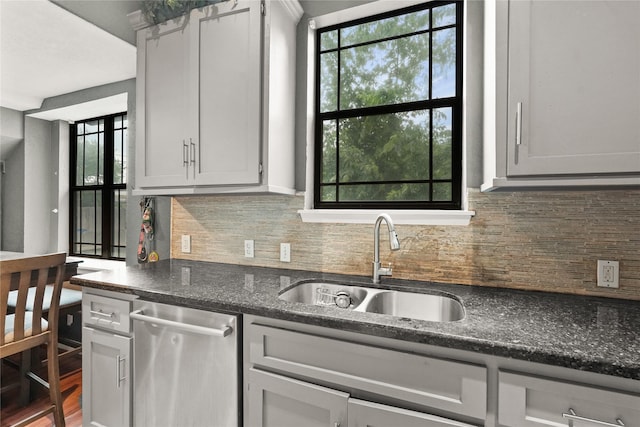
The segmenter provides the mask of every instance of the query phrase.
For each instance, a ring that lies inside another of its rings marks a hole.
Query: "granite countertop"
[[[640,380],[640,302],[583,296],[389,279],[383,279],[383,286],[413,287],[423,292],[450,292],[463,300],[466,311],[465,319],[453,322],[431,322],[370,313],[355,312],[338,308],[286,302],[277,298],[279,291],[301,280],[318,279],[371,284],[368,277],[179,260],[164,260],[160,262],[76,276],[70,281],[74,284],[133,294],[150,301],[187,306],[214,311],[226,311],[264,316],[403,340],[471,351]]]

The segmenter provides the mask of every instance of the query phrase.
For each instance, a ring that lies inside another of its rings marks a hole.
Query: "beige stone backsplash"
[[[469,226],[396,226],[401,243],[401,251],[391,253],[384,232],[381,238],[381,261],[393,263],[393,277],[419,280],[606,296],[640,300],[640,190],[492,193],[470,190],[469,195],[470,209],[477,211]],[[176,258],[260,266],[366,275],[370,274],[373,255],[373,225],[303,223],[296,212],[303,207],[303,197],[270,195],[222,196],[177,196],[172,199],[171,232],[171,257]],[[620,289],[596,288],[596,262],[599,258],[620,261]],[[291,243],[291,263],[279,262],[279,245],[283,242]],[[180,250],[181,234],[190,234],[192,238],[191,254],[183,254]],[[255,239],[255,258],[244,258],[244,239]]]

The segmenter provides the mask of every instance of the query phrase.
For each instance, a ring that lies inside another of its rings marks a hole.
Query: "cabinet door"
[[[287,330],[253,323],[245,331],[250,341],[250,363],[300,377],[321,379],[349,390],[361,390],[394,399],[479,419],[485,419],[487,404],[487,369],[482,366],[430,357],[424,354],[412,353]]]
[[[136,140],[136,187],[185,185],[188,176],[189,156],[195,143],[196,135],[189,130],[189,118],[196,114],[189,100],[189,52],[188,19],[183,18],[141,30],[137,33],[137,48],[138,52],[136,94],[137,113]]]
[[[500,371],[499,377],[498,420],[501,426],[516,427],[537,427],[573,425],[588,426],[605,425],[609,426],[624,425],[629,426],[636,425],[640,417],[640,394],[632,394],[588,386]]]
[[[355,427],[441,427],[445,426],[454,427],[473,427],[469,424],[463,423],[449,419],[423,413],[351,398],[348,403],[348,427]]]
[[[101,331],[84,326],[83,331],[83,348],[82,367],[83,371],[82,400],[83,426],[95,426],[118,427],[131,425],[131,357],[132,338]]]
[[[507,175],[512,176],[640,172],[640,43],[640,1],[519,1],[509,2],[509,45]]]
[[[242,0],[235,2],[224,2],[191,13],[191,23],[192,67],[197,70],[191,83],[191,96],[198,106],[198,113],[191,118],[193,127],[198,130],[197,143],[194,148],[195,160],[195,180],[198,185],[254,184],[260,183],[261,111],[261,80],[262,76],[261,39],[263,21],[259,1]]]
[[[251,368],[249,372],[248,385],[248,426],[255,427],[333,427],[346,425],[348,394],[327,388]]]

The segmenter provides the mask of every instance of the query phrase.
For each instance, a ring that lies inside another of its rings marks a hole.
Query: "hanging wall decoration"
[[[142,221],[140,231],[137,255],[138,263],[155,262],[159,260],[158,254],[155,250],[154,231],[154,215],[153,198],[142,198],[140,204],[142,216]]]

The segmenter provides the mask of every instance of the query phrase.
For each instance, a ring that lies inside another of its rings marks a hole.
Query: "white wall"
[[[21,141],[4,160],[5,164],[5,173],[0,177],[1,191],[0,189],[1,199],[0,209],[1,211],[1,237],[0,250],[7,251],[22,252],[24,248],[24,238],[23,234],[24,220],[24,143]]]
[[[0,151],[0,158],[4,165],[4,172],[0,174],[0,250],[19,252],[23,250],[23,224],[24,202],[24,134],[23,113],[18,111],[5,108],[0,108],[0,130],[1,134]]]
[[[69,222],[70,218],[69,199],[69,175],[70,171],[69,164],[70,160],[69,145],[69,124],[64,121],[54,121],[51,125],[51,133],[52,155],[51,163],[52,173],[51,181],[52,183],[51,198],[51,208],[57,210],[57,212],[51,212],[50,219],[50,247],[49,252],[68,252]]]
[[[52,206],[51,202],[52,194],[55,189],[55,184],[52,179],[52,169],[51,122],[25,116],[24,166],[24,253],[41,254],[49,252],[50,232],[50,218]]]

